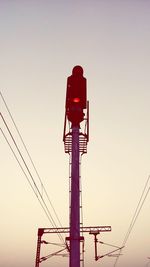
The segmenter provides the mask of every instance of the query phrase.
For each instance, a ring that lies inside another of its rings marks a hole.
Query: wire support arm
[[[60,254],[59,253],[67,249],[65,248],[63,249],[62,249],[53,253],[48,255],[44,257],[41,257],[39,261],[40,263],[54,256],[60,256]],[[61,255],[62,257],[62,254]]]
[[[80,227],[80,231],[82,232],[86,232],[91,234],[95,231],[99,232],[97,233],[103,232],[107,232],[111,231],[111,226],[90,226],[88,227]],[[43,230],[43,234],[50,233],[69,233],[70,228],[69,227],[65,227],[63,228],[39,228],[39,230]]]
[[[118,257],[118,255],[114,255],[111,253],[117,252],[115,251],[122,250],[124,247],[125,246],[118,248],[112,251],[101,256],[97,256],[95,260],[97,261],[98,260],[101,258],[105,257],[106,256],[113,256]],[[121,255],[120,253],[119,255]]]

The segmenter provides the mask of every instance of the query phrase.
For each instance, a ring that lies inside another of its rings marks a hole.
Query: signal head
[[[83,68],[80,66],[78,65],[74,67],[72,71],[72,75],[75,76],[83,76]]]

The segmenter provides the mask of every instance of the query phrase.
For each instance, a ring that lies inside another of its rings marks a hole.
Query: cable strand
[[[33,161],[25,143],[19,130],[16,124],[8,106],[4,98],[4,97],[0,91],[0,93],[1,97],[8,113],[11,119],[18,134],[22,143],[27,154],[34,169],[39,180],[47,198],[50,204],[57,219],[57,222],[58,220],[60,226],[62,227],[62,225],[59,218],[53,205],[45,188],[42,182],[42,180],[37,170]]]
[[[42,180],[37,170],[33,161],[25,143],[17,126],[12,115],[4,98],[4,97],[0,91],[0,93],[1,97],[3,101],[9,115],[11,119],[18,134],[22,143],[29,158],[34,169],[41,184],[41,186],[43,189],[50,204],[57,219],[61,227],[62,227],[62,225],[58,216],[51,201],[45,188],[42,182]]]
[[[147,186],[150,179],[150,174],[147,179],[141,195],[140,199],[136,208],[130,224],[128,230],[126,234],[123,242],[122,244],[123,248],[127,242],[128,239],[131,233],[136,222],[138,217],[145,202],[147,197],[150,190],[150,187],[146,190]],[[116,267],[119,259],[119,254],[114,264],[114,267]],[[120,251],[120,255],[122,250],[122,248]],[[144,193],[145,193],[145,195],[144,197]],[[146,192],[147,193],[144,192],[146,191]]]
[[[0,115],[8,132],[18,152],[28,172],[29,176],[30,176],[34,186],[35,186],[36,189],[38,194],[37,195],[39,194],[40,197],[42,202],[43,202],[44,205],[46,210],[47,210],[47,214],[48,212],[50,219],[51,217],[51,223],[54,228],[55,225],[55,228],[58,228],[53,218],[52,219],[52,215],[51,215],[49,210],[47,206],[39,189],[30,171],[28,166],[27,165],[25,161],[17,144],[7,124],[1,112]],[[64,244],[65,244],[64,240],[61,234],[59,233],[57,233]]]

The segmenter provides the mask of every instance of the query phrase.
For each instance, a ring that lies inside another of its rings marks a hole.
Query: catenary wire
[[[34,192],[36,196],[37,197],[38,197],[37,193],[29,179],[21,164],[16,155],[14,151],[7,138],[2,129],[0,128],[2,134],[9,147],[13,154],[20,167],[26,178],[31,187]]]
[[[41,178],[37,170],[33,161],[25,143],[19,130],[16,124],[12,115],[4,97],[1,91],[0,94],[4,104],[11,119],[17,132],[24,147],[27,154],[34,169],[41,184],[42,189],[43,189],[48,200],[51,206],[56,217],[58,222],[59,222],[59,223],[62,228],[62,225],[59,218],[53,205],[46,190],[44,186]]]
[[[15,153],[7,138],[2,129],[0,129],[5,139],[13,154],[18,163],[26,178],[31,187],[37,198],[40,204],[48,219],[51,224],[57,228],[53,221],[52,217],[47,207],[44,202],[43,197],[42,199],[41,195],[39,196],[41,197],[39,198],[37,191],[33,186],[28,177],[22,166]],[[65,244],[63,239],[61,235],[62,234],[57,233],[60,239],[63,243],[64,244]],[[44,206],[42,203],[43,200]],[[41,201],[40,199],[40,198],[41,198]]]
[[[58,228],[47,206],[39,189],[30,171],[28,166],[27,165],[21,152],[11,132],[2,114],[3,113],[0,113],[1,117],[8,132],[11,137],[12,140],[22,160],[25,166],[32,181],[37,191],[37,192],[41,199],[49,216],[51,219],[50,221],[53,227]],[[61,241],[65,244],[64,240],[61,234],[59,233],[57,233]],[[39,201],[39,198],[38,199]]]
[[[143,200],[142,205],[141,202],[142,200],[146,189],[149,181],[150,179],[150,175],[149,175],[146,182],[143,190],[139,201],[135,211],[132,219],[128,230],[123,242],[123,244],[125,244],[127,240],[134,225],[136,220],[143,205],[145,200]],[[147,195],[149,191],[149,189],[148,189],[144,199],[148,196]],[[140,209],[140,204],[141,204],[141,208]]]
[[[150,190],[150,187],[146,190],[149,180],[150,180],[150,175],[149,175],[144,186],[144,188],[141,195],[140,199],[136,208],[130,224],[130,225],[126,234],[123,242],[122,244],[123,248],[127,242],[127,241],[136,222],[142,208],[144,204]],[[114,266],[115,267],[116,267],[119,259],[119,254],[115,261]],[[122,250],[122,248],[120,251],[120,255]],[[146,193],[144,192],[146,191]]]
[[[0,129],[4,138],[13,154],[20,167],[26,178],[28,182],[34,193],[38,199],[39,202],[47,217],[50,223],[52,224],[52,222],[47,212],[38,196],[37,192],[30,181],[26,173],[21,164],[14,151],[5,134],[2,129]]]

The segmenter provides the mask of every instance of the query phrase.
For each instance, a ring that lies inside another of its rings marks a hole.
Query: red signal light
[[[75,99],[74,97],[72,101],[75,103],[79,103],[80,102],[80,98],[76,97]]]

